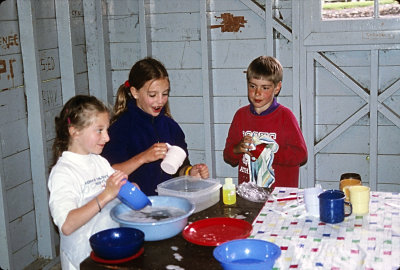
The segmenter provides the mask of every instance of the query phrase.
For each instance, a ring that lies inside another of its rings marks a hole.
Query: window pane
[[[374,0],[321,0],[322,12],[321,12],[323,21],[324,20],[355,19],[366,18],[374,18]],[[389,18],[400,17],[400,0],[379,0],[379,18]]]
[[[379,3],[379,16],[382,18],[391,18],[400,17],[400,0],[392,1],[387,1],[380,0]]]
[[[322,12],[322,19],[325,20],[350,19],[371,18],[374,16],[374,1],[372,0],[321,0]],[[391,0],[389,1],[395,1]]]

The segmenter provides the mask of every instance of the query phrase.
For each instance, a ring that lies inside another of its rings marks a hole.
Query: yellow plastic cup
[[[344,192],[346,196],[345,201],[349,201],[350,200],[348,188],[347,190],[346,187],[355,186],[360,186],[362,185],[362,181],[359,179],[354,179],[350,178],[348,179],[344,179],[340,180],[340,182],[339,186],[340,190]]]
[[[370,188],[366,186],[347,186],[343,189],[348,190],[348,191],[350,195],[350,201],[352,205],[353,209],[353,214],[358,215],[363,215],[369,213],[370,192]]]

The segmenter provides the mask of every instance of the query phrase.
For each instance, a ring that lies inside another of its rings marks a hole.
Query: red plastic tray
[[[93,251],[91,252],[90,256],[93,261],[106,264],[118,264],[122,263],[127,262],[136,258],[140,256],[144,251],[144,247],[142,247],[137,253],[129,257],[121,259],[115,260],[109,260],[98,257]]]
[[[221,218],[210,218],[197,221],[190,224],[185,227],[182,233],[183,236],[186,240],[195,244],[207,246],[217,246],[225,242],[237,239],[243,239],[248,237],[251,233],[252,229],[252,225],[248,221],[232,218],[219,217]]]

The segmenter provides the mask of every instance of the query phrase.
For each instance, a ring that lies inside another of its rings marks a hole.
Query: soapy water
[[[152,223],[160,221],[164,221],[185,215],[187,213],[181,209],[173,207],[163,207],[147,206],[139,211],[130,210],[119,214],[118,217],[120,219],[127,222],[148,223]]]
[[[167,265],[166,268],[168,270],[185,270],[185,268],[179,267],[181,266],[171,265]]]
[[[237,190],[237,194],[241,197],[250,201],[257,202],[264,202],[269,198],[270,194],[270,189],[263,188],[258,186],[254,183],[250,182],[243,182],[238,186]]]
[[[174,257],[177,261],[180,261],[184,258],[178,253],[174,253],[174,255],[173,253]]]

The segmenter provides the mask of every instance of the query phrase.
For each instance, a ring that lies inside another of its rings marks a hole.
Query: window
[[[322,20],[339,20],[344,19],[377,18],[392,18],[400,16],[400,0],[343,0],[321,0],[322,12],[321,11]]]
[[[400,5],[396,0],[304,0],[303,5],[304,15],[305,45],[351,45],[362,44],[366,45],[371,44],[389,44],[397,43],[400,37],[399,29],[400,21],[399,9]],[[333,4],[340,5],[345,8],[342,12],[338,7],[335,12],[345,14],[346,18],[327,18],[327,13],[332,11],[328,11],[328,7]],[[354,16],[357,14],[356,10],[360,10],[361,8],[374,9],[367,18],[360,15]],[[380,15],[379,10],[384,14],[387,7],[386,5],[393,7],[396,12],[391,15]],[[353,13],[354,17],[347,17]],[[386,1],[391,1],[387,5]],[[369,5],[364,7],[361,5]]]

